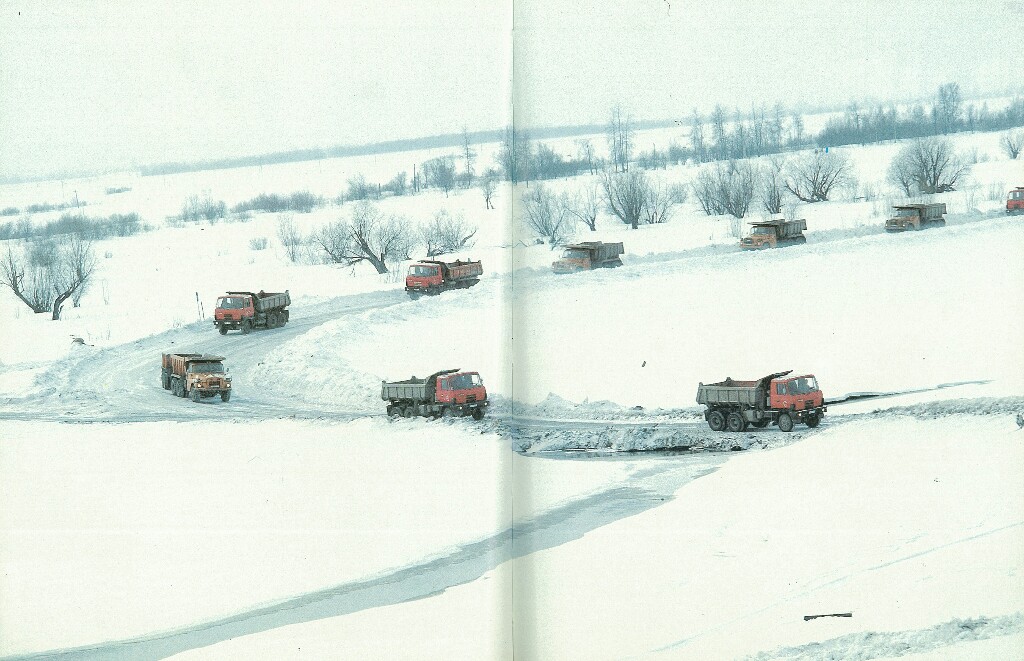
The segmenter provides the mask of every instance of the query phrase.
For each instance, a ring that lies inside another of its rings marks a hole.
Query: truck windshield
[[[814,377],[802,377],[789,382],[789,393],[799,395],[804,394],[808,394],[817,390],[817,385]]]
[[[466,374],[460,374],[450,377],[443,383],[443,389],[448,390],[460,390],[469,389],[482,386],[482,379],[477,373],[468,373]]]
[[[768,227],[754,227],[750,235],[771,235],[775,234],[774,228]]]
[[[575,249],[567,249],[562,253],[562,258],[567,259],[585,259],[589,257],[589,253],[587,251]]]
[[[218,307],[224,309],[241,309],[246,307],[247,298],[243,297],[221,297],[218,301]]]
[[[203,362],[201,363],[190,363],[188,366],[187,371],[191,373],[224,373],[224,369],[223,364],[212,362]]]
[[[437,274],[437,266],[417,265],[413,265],[409,267],[408,275],[413,276],[433,276]]]
[[[1017,200],[1024,199],[1024,191],[1015,191],[1010,194],[1010,199]]]

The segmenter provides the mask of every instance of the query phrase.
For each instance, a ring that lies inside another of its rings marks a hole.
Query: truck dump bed
[[[624,253],[623,242],[612,243],[596,242],[583,242],[576,244],[571,244],[564,247],[568,249],[582,250],[590,252],[592,256],[591,259],[596,262],[600,262],[615,258]]]
[[[481,261],[461,261],[457,260],[454,262],[446,263],[440,262],[448,273],[448,278],[455,280],[460,280],[480,277],[483,273]]]
[[[262,292],[246,292],[232,291],[226,292],[230,295],[247,295],[252,297],[254,307],[257,312],[266,312],[270,310],[287,308],[290,304],[290,295],[288,290],[282,293]]]
[[[763,227],[774,228],[780,238],[789,238],[798,236],[807,229],[806,219],[790,220],[779,220],[760,221],[749,223],[753,227]]]
[[[438,371],[422,380],[415,377],[407,380],[391,382],[382,381],[381,399],[393,401],[402,400],[433,401],[438,376],[457,372],[457,369]]]
[[[723,404],[740,404],[756,408],[767,401],[768,387],[772,380],[790,373],[790,371],[771,374],[754,381],[738,381],[730,378],[718,383],[708,384],[699,384],[697,396],[697,402],[708,406]]]

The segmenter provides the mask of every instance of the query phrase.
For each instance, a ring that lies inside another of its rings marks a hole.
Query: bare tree
[[[760,198],[763,209],[769,214],[774,215],[781,214],[783,210],[783,196],[784,186],[782,173],[786,162],[780,157],[776,156],[769,159],[768,165],[762,169],[760,180]]]
[[[936,122],[940,133],[949,133],[955,131],[962,125],[963,103],[963,97],[960,87],[956,82],[940,85],[937,95],[937,102],[934,110]]]
[[[350,265],[366,260],[381,274],[389,272],[389,263],[409,258],[409,254],[416,243],[407,222],[395,216],[385,216],[370,202],[362,201],[353,208],[351,219],[335,222],[314,233],[313,240],[332,262]]]
[[[551,246],[559,245],[569,238],[574,231],[574,218],[565,210],[565,205],[560,202],[554,193],[550,191],[542,184],[538,184],[530,190],[523,194],[521,207],[523,219],[527,227],[539,237],[547,240]]]
[[[901,187],[907,194],[911,194],[911,186],[915,184],[919,192],[927,194],[939,193],[954,190],[958,181],[967,171],[969,166],[964,158],[955,153],[952,141],[946,138],[930,137],[915,140],[906,145],[899,151],[890,165],[888,177],[891,182]]]
[[[493,169],[488,169],[479,181],[479,186],[485,200],[485,209],[494,209],[493,198],[497,190],[499,178],[498,172]]]
[[[496,159],[503,170],[506,177],[513,185],[521,181],[528,181],[529,177],[528,167],[532,150],[529,133],[509,125],[504,132]]]
[[[68,235],[59,243],[48,241],[31,246],[29,251],[16,254],[10,244],[0,263],[0,283],[8,287],[16,296],[36,313],[51,312],[52,320],[59,320],[63,305],[75,292],[84,293],[87,289],[97,265],[92,243],[78,235]]]
[[[630,225],[632,229],[637,229],[639,224],[644,218],[645,207],[649,199],[649,183],[644,172],[640,170],[635,170],[616,174],[607,171],[602,174],[602,183],[605,200],[610,211],[624,223]]]
[[[467,188],[471,185],[475,176],[474,165],[476,158],[476,153],[471,147],[470,139],[467,126],[464,126],[462,132],[463,141],[462,148],[462,156],[464,163],[464,183]]]
[[[631,118],[626,115],[619,104],[612,109],[610,121],[606,129],[606,133],[613,170],[624,172],[628,170],[628,166],[634,146],[635,132],[631,124]]]
[[[302,247],[305,242],[305,240],[295,223],[291,214],[280,214],[277,233],[281,243],[289,260],[294,263],[298,261],[302,253]]]
[[[446,198],[450,191],[454,188],[456,181],[456,176],[455,159],[451,156],[442,156],[429,160],[423,164],[422,169],[424,178],[428,185],[440,188],[445,192]]]
[[[433,257],[443,254],[453,253],[473,246],[473,239],[478,230],[477,226],[471,226],[465,219],[461,212],[454,216],[444,208],[435,213],[431,222],[420,227],[420,241],[426,248],[427,257]]]
[[[596,187],[588,186],[581,191],[577,191],[574,195],[564,194],[562,200],[567,212],[578,221],[583,223],[592,231],[596,231],[596,222],[600,209],[600,196]]]
[[[801,201],[809,203],[827,201],[833,189],[851,184],[853,180],[853,166],[849,158],[842,152],[819,149],[799,157],[790,162],[784,174],[784,183],[787,189]]]
[[[347,179],[347,199],[350,201],[356,201],[368,199],[371,195],[374,187],[368,183],[364,175],[358,173]]]
[[[596,173],[595,152],[594,147],[590,140],[584,139],[577,139],[575,143],[577,147],[577,159],[582,163],[586,163],[590,174]]]
[[[1024,131],[1020,130],[1016,130],[1005,134],[1001,139],[1000,144],[1004,151],[1010,159],[1017,159],[1024,146]]]
[[[680,191],[669,188],[663,181],[656,181],[649,184],[647,188],[647,197],[642,215],[642,221],[648,224],[666,223],[671,219]]]
[[[730,214],[736,218],[743,218],[747,213],[754,196],[757,184],[757,173],[749,163],[732,161],[726,163],[718,163],[703,168],[696,178],[693,185],[695,194],[703,210],[709,215]]]

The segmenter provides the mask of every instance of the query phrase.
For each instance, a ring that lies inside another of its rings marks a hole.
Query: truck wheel
[[[177,397],[181,397],[183,396],[181,391],[182,387],[180,379],[172,380],[171,386],[172,394]]]
[[[730,432],[741,432],[746,428],[746,423],[741,414],[738,412],[733,411],[728,414],[726,421],[727,427]]]
[[[220,395],[222,402],[227,402],[230,400],[231,392],[229,391],[221,391]]]
[[[805,424],[810,428],[814,428],[818,426],[820,422],[820,417],[816,414],[812,414],[805,417]]]
[[[409,418],[413,417],[413,409],[410,405],[402,408],[401,413],[402,417]]]
[[[709,413],[707,417],[708,424],[713,431],[723,431],[725,428],[725,416],[720,411],[714,410]]]
[[[789,413],[781,413],[778,419],[778,425],[780,429],[784,432],[791,432],[794,427],[794,423],[793,419]]]
[[[250,320],[246,319],[241,324],[241,330],[242,334],[249,334],[252,329],[252,324]]]
[[[450,407],[446,407],[442,409],[441,417],[444,419],[452,419],[455,415],[454,411]]]
[[[482,408],[475,408],[472,412],[473,419],[477,421],[482,420],[484,416],[484,412]]]
[[[201,394],[199,390],[194,387],[189,394],[191,401],[196,403],[200,402],[201,398]]]
[[[228,331],[227,327],[225,325],[221,325],[218,327],[220,335],[226,335]]]
[[[171,388],[170,377],[166,372],[162,372],[161,377],[161,384],[163,389],[168,390]]]

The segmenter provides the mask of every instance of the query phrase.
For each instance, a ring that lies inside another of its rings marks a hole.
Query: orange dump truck
[[[806,238],[802,233],[807,230],[806,220],[802,219],[796,220],[779,220],[774,220],[754,222],[750,223],[752,227],[751,233],[740,240],[740,248],[750,250],[771,248],[802,244],[806,243]]]
[[[894,215],[885,221],[885,230],[891,232],[919,230],[928,227],[945,226],[946,203],[930,203],[928,204],[911,204],[894,206]]]
[[[229,401],[231,394],[231,377],[227,375],[223,362],[225,358],[218,356],[189,353],[183,354],[162,354],[161,385],[165,390],[169,390],[178,397],[189,397],[194,402],[198,402],[203,398],[218,396],[225,402]]]
[[[434,260],[422,260],[409,266],[406,277],[405,290],[411,297],[416,297],[422,294],[434,294],[450,289],[471,287],[479,282],[479,278],[483,273],[481,261],[463,261],[445,262]]]
[[[789,377],[790,371],[771,374],[754,381],[737,381],[730,378],[718,383],[699,384],[697,402],[706,406],[704,417],[713,431],[743,432],[750,425],[761,429],[773,423],[785,432],[792,431],[796,422],[801,422],[812,428],[818,425],[826,410],[823,396],[813,375],[806,375]]]
[[[556,273],[569,273],[600,268],[611,268],[623,265],[620,257],[624,252],[623,243],[584,242],[582,243],[566,245],[560,259],[552,263],[552,270]]]

